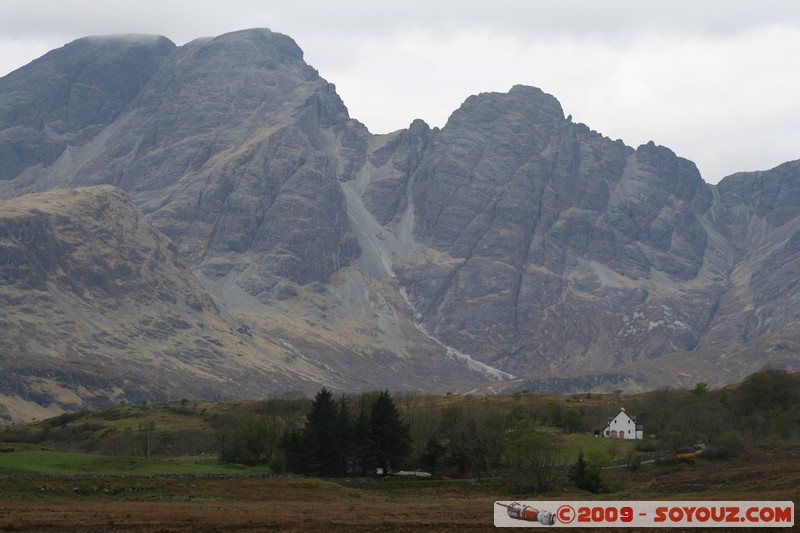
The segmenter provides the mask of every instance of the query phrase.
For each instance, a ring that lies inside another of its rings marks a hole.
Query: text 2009
[[[625,523],[633,521],[634,513],[632,507],[625,506],[618,508],[610,506],[608,507],[579,507],[576,514],[578,522],[589,523],[602,523],[615,522],[619,521]]]

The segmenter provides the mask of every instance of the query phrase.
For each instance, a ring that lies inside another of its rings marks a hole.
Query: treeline
[[[667,388],[629,397],[619,394],[595,397],[590,394],[551,398],[523,392],[508,396],[456,396],[440,397],[406,394],[392,398],[387,392],[335,397],[328,391],[321,391],[310,405],[304,418],[268,429],[269,424],[252,416],[240,423],[238,440],[221,442],[222,460],[253,464],[257,459],[279,470],[325,476],[366,474],[375,470],[417,469],[435,473],[458,473],[479,478],[488,474],[506,471],[538,471],[538,477],[559,460],[559,433],[592,433],[602,430],[623,405],[645,428],[645,439],[637,443],[637,451],[671,450],[675,451],[703,444],[708,458],[731,458],[744,446],[767,443],[796,442],[800,437],[800,375],[768,369],[751,375],[739,385],[711,391],[705,383],[698,383],[692,390]],[[271,437],[262,442],[272,453],[247,452],[246,436],[252,424],[262,424],[262,432],[271,431]],[[399,443],[387,461],[382,448],[389,442]],[[609,459],[616,459],[610,442]]]
[[[783,370],[767,369],[750,375],[741,384],[717,390],[710,390],[705,382],[698,383],[692,390],[660,389],[644,395],[630,404],[645,427],[646,434],[656,437],[645,441],[645,446],[659,445],[668,449],[676,450],[697,444],[707,444],[705,456],[724,458],[734,456],[743,446],[791,442],[797,442],[800,437],[800,374],[791,374]]]
[[[292,472],[318,476],[347,476],[394,472],[402,469],[479,478],[503,473],[511,487],[545,493],[553,484],[552,471],[576,459],[577,449],[567,458],[560,435],[570,433],[595,434],[623,407],[645,427],[645,440],[637,442],[637,451],[678,450],[704,443],[708,459],[734,457],[743,446],[800,442],[800,375],[778,370],[764,370],[747,377],[741,384],[715,390],[700,382],[692,390],[665,388],[647,393],[628,396],[622,394],[547,396],[522,391],[509,396],[437,396],[376,392],[353,395],[336,395],[324,388],[312,399],[295,396],[232,404],[225,408],[194,408],[192,401],[162,406],[171,414],[197,418],[199,423],[179,429],[161,423],[151,424],[141,411],[124,430],[116,417],[131,413],[131,407],[113,408],[93,413],[66,414],[34,425],[0,427],[0,442],[31,442],[55,448],[121,455],[217,455],[222,462],[265,466],[275,472]],[[619,459],[610,441],[605,460]],[[597,468],[598,458],[586,455],[587,468]],[[583,478],[583,464],[577,466],[575,478]]]

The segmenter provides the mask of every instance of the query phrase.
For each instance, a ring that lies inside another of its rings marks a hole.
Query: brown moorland
[[[208,531],[329,531],[338,530],[361,531],[480,531],[493,529],[493,501],[506,499],[531,500],[548,499],[534,494],[508,494],[502,482],[438,481],[372,481],[350,480],[327,481],[300,478],[234,479],[192,478],[94,478],[0,477],[0,531],[106,531],[169,532]],[[644,465],[634,472],[626,469],[606,470],[609,482],[623,488],[597,496],[571,488],[563,488],[550,497],[558,499],[741,500],[800,501],[800,445],[777,445],[744,449],[737,458],[726,461],[696,460],[693,464],[666,462],[656,465]]]

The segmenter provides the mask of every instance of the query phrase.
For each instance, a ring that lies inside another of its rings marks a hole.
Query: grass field
[[[36,447],[16,444],[0,444],[0,448],[17,450],[10,453],[0,453],[0,474],[30,474],[53,475],[89,474],[134,475],[182,474],[258,474],[269,473],[265,467],[247,467],[243,465],[222,465],[213,457],[176,458],[166,457],[145,458],[140,456],[115,456],[42,450]],[[595,455],[611,461],[610,441],[582,435],[566,435],[563,439],[564,456],[570,462],[574,461],[580,450],[588,457]],[[634,441],[617,441],[614,456],[617,460],[624,458],[627,452],[634,449]]]
[[[0,454],[0,474],[31,474],[54,475],[88,474],[141,475],[176,474],[218,474],[241,473],[267,473],[265,467],[247,467],[240,465],[223,465],[214,459],[146,458],[130,456],[110,456],[80,453],[32,450]]]

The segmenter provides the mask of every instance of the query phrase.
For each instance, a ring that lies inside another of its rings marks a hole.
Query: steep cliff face
[[[0,257],[9,305],[41,328],[45,321],[39,311],[54,308],[69,282],[77,293],[65,315],[87,313],[46,343],[31,344],[10,325],[0,337],[19,354],[36,354],[36,368],[47,368],[43,354],[80,353],[81,365],[97,365],[106,346],[83,340],[99,326],[129,319],[113,314],[115,298],[150,298],[167,290],[161,281],[178,274],[145,272],[140,265],[165,261],[181,272],[182,304],[160,312],[191,325],[211,320],[227,325],[213,332],[187,329],[212,345],[243,342],[241,368],[254,365],[256,378],[283,373],[287,387],[323,383],[343,389],[504,390],[521,387],[549,390],[628,389],[705,381],[718,386],[769,363],[799,369],[797,269],[800,228],[800,166],[796,161],[765,172],[733,175],[714,187],[704,183],[694,164],[651,142],[634,149],[570,120],[556,98],[530,86],[469,97],[440,130],[417,119],[406,130],[375,136],[350,117],[335,88],[304,62],[301,49],[288,37],[265,30],[246,30],[175,46],[165,38],[126,37],[78,40],[0,80],[0,198],[77,186],[111,186],[142,215],[111,216],[89,225],[112,238],[151,224],[171,256],[145,239],[106,248],[106,255],[65,253],[64,237],[55,238],[53,219],[85,228],[87,221],[54,210],[57,195],[20,227],[9,217]],[[129,347],[150,329],[163,330],[152,320],[113,333],[114,343]],[[191,388],[175,381],[180,396],[210,391]],[[84,294],[96,307],[81,307]]]
[[[724,354],[736,354],[736,365],[742,367],[743,372],[762,364],[788,365],[794,367],[800,345],[800,317],[797,306],[800,301],[799,270],[800,258],[800,161],[786,163],[768,171],[736,174],[721,181],[715,188],[716,201],[708,216],[722,234],[727,247],[720,252],[731,266],[727,280],[728,286],[702,340],[701,348]]]
[[[567,119],[556,99],[532,87],[516,87],[506,94],[491,93],[470,97],[439,132],[417,122],[372,150],[361,197],[378,223],[404,243],[402,251],[392,253],[393,265],[421,324],[444,344],[517,376],[538,378],[525,385],[557,391],[584,383],[587,388],[637,383],[729,382],[764,365],[767,360],[797,368],[797,345],[792,338],[796,258],[792,254],[792,223],[799,212],[793,199],[799,169],[791,163],[769,172],[728,178],[715,188],[703,182],[694,164],[651,142],[634,150]],[[746,347],[752,337],[766,333],[764,320],[751,317],[757,307],[749,298],[771,303],[759,311],[777,317],[770,322],[782,341],[772,341],[765,359],[763,341]],[[742,282],[756,261],[760,265],[753,281]],[[754,333],[749,321],[762,326]],[[765,257],[778,249],[774,261]]]
[[[556,99],[534,88],[515,87],[507,94],[486,94],[469,98],[437,134],[409,179],[417,241],[437,251],[438,258],[406,266],[402,275],[429,328],[447,342],[516,374],[565,372],[586,369],[598,370],[695,346],[720,286],[706,287],[701,301],[688,301],[677,294],[685,283],[696,284],[706,250],[706,234],[700,218],[712,203],[712,194],[693,164],[652,143],[634,150],[566,119]]]

